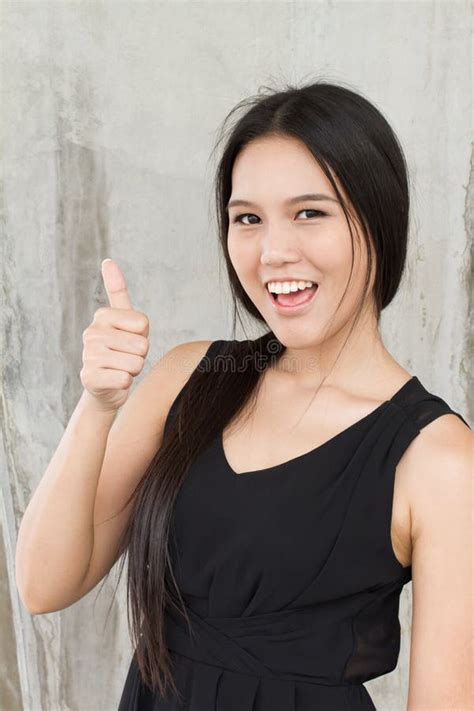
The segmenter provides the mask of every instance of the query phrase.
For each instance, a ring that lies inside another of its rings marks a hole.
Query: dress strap
[[[468,423],[460,413],[452,409],[448,403],[440,397],[428,391],[415,375],[412,380],[408,382],[406,387],[396,394],[392,401],[398,404],[415,426],[418,431],[439,417],[446,414],[454,414],[458,417],[471,429]]]

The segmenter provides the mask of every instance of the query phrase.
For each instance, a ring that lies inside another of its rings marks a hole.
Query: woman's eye
[[[233,220],[234,223],[238,223],[246,225],[253,224],[257,223],[248,223],[242,222],[242,218],[249,217],[258,217],[251,213],[245,213],[236,216]],[[307,219],[313,219],[313,217],[318,217],[323,216],[327,213],[317,210],[311,209],[301,209],[297,214],[303,212],[316,213],[311,217]]]
[[[309,212],[316,213],[315,217],[316,216],[318,217],[320,216],[324,216],[326,213],[323,212],[318,210],[312,209],[304,209],[299,212]],[[310,217],[309,219],[311,219]]]
[[[236,216],[233,220],[234,223],[248,224],[250,223],[244,223],[240,220],[245,217],[256,217],[256,215],[248,214],[250,213],[247,213],[243,214]]]

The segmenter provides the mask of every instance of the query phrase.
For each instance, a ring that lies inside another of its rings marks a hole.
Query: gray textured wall
[[[2,401],[0,557],[0,694],[2,711],[29,709],[49,711],[113,711],[117,705],[132,652],[127,632],[124,588],[122,584],[106,625],[105,619],[114,581],[113,574],[94,605],[97,590],[61,613],[31,617],[21,605],[14,581],[14,550],[20,518],[51,457],[80,394],[81,334],[98,306],[106,303],[100,275],[100,261],[108,255],[118,260],[126,275],[135,307],[150,314],[152,346],[145,370],[168,348],[183,340],[232,337],[226,285],[219,271],[210,192],[213,165],[209,158],[220,122],[232,105],[262,85],[322,78],[345,81],[362,90],[382,108],[396,130],[407,153],[413,184],[413,207],[408,270],[402,291],[382,316],[382,330],[388,347],[403,365],[472,421],[473,403],[468,397],[469,217],[472,213],[471,138],[470,14],[468,2],[324,2],[2,2],[3,223],[1,272],[2,298]],[[397,670],[366,685],[381,711],[406,708],[411,585],[406,586],[401,601],[402,649]]]

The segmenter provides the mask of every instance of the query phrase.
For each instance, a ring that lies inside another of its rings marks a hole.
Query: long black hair
[[[392,128],[379,110],[359,93],[340,84],[317,81],[298,88],[290,86],[278,91],[267,87],[236,105],[225,117],[215,149],[221,149],[214,185],[218,235],[233,298],[233,329],[242,311],[263,325],[265,321],[242,287],[230,259],[227,244],[229,222],[226,207],[232,191],[231,177],[234,161],[245,146],[257,139],[270,136],[297,138],[305,144],[329,180],[341,204],[350,230],[352,245],[352,266],[354,262],[354,240],[351,224],[353,214],[362,227],[361,233],[367,247],[368,263],[365,284],[353,328],[368,296],[368,286],[373,272],[373,306],[378,324],[381,311],[392,301],[400,284],[406,260],[409,207],[408,171],[402,149]],[[164,611],[168,605],[183,615],[189,625],[186,609],[174,577],[170,547],[170,531],[174,501],[187,471],[196,457],[257,394],[264,364],[278,361],[285,349],[271,330],[255,340],[226,341],[221,352],[232,357],[233,368],[199,368],[194,371],[182,391],[174,417],[170,419],[160,447],[127,503],[134,499],[131,516],[121,538],[119,550],[122,557],[119,579],[128,556],[127,595],[127,619],[142,680],[147,687],[165,697],[170,686],[179,696],[173,676],[166,641]],[[346,202],[333,177],[333,173],[348,198]]]

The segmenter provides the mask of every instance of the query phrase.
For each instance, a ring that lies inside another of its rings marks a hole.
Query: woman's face
[[[365,241],[357,239],[357,230],[354,224],[354,267],[347,293],[335,319],[333,315],[348,282],[351,265],[351,237],[344,213],[329,181],[306,146],[294,137],[271,137],[256,140],[246,146],[235,160],[232,175],[232,193],[228,207],[229,220],[228,247],[232,264],[245,291],[278,339],[287,347],[310,348],[339,332],[355,313],[362,292],[367,264]],[[308,280],[319,284],[313,296],[308,290],[299,295],[309,299],[305,306],[278,308],[266,285],[268,281],[278,282]],[[292,199],[309,193],[320,194],[320,199]],[[235,200],[245,201],[246,204],[234,205]]]

